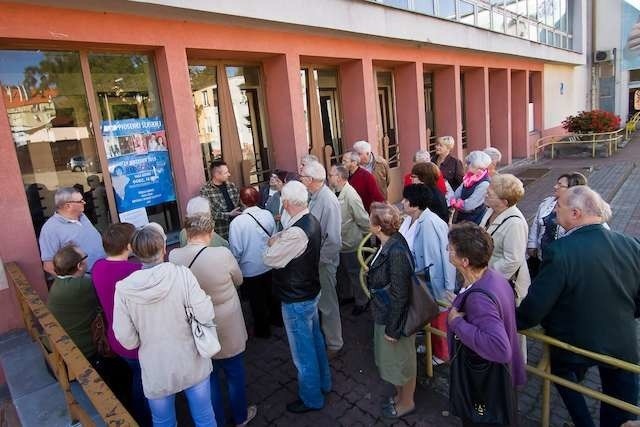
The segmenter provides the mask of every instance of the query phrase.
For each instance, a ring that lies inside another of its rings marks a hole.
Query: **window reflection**
[[[96,142],[90,130],[90,119],[85,89],[81,70],[79,54],[75,52],[31,51],[0,50],[0,83],[23,180],[36,236],[45,222],[55,211],[53,196],[57,188],[74,186],[83,193],[86,203],[85,214],[99,229],[104,229],[110,222],[109,209],[102,177],[102,169],[96,147]]]
[[[378,124],[380,132],[381,142],[380,146],[383,148],[383,152],[388,161],[390,167],[398,166],[398,153],[395,123],[395,98],[392,72],[388,71],[378,71],[376,73],[378,92],[378,103],[379,107],[378,116]]]
[[[220,121],[218,95],[217,66],[191,65],[189,68],[190,81],[198,130],[199,140],[206,180],[210,179],[209,174],[209,165],[211,161],[221,159],[223,155],[220,128]]]

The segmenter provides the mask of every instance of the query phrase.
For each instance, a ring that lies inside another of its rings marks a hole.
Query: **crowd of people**
[[[264,186],[237,188],[224,161],[211,162],[210,179],[188,203],[179,245],[168,253],[165,231],[155,222],[137,229],[126,223],[112,224],[100,235],[83,214],[85,201],[75,188],[61,188],[55,194],[56,214],[41,228],[40,243],[44,271],[56,277],[49,294],[48,306],[79,348],[141,425],[175,426],[175,394],[184,390],[196,426],[247,425],[259,410],[247,401],[244,359],[247,339],[269,339],[274,328],[284,327],[298,379],[298,398],[286,405],[288,412],[301,413],[322,409],[332,388],[331,360],[344,350],[340,306],[353,303],[353,316],[371,311],[374,358],[381,379],[395,386],[397,392],[383,400],[380,410],[385,419],[398,419],[416,410],[416,336],[403,333],[416,276],[423,277],[432,298],[452,304],[433,319],[432,324],[447,332],[447,339],[433,337],[434,364],[451,361],[451,409],[467,425],[513,425],[516,421],[515,394],[525,382],[526,342],[517,332],[541,324],[548,335],[573,345],[637,364],[636,318],[640,315],[640,241],[608,229],[611,211],[607,203],[587,185],[587,179],[578,172],[559,176],[552,196],[543,200],[531,227],[517,205],[526,192],[518,177],[497,171],[502,156],[496,148],[470,152],[463,162],[453,156],[454,138],[446,136],[437,139],[434,162],[427,150],[416,152],[411,170],[404,178],[401,203],[394,205],[387,201],[391,178],[388,163],[361,140],[328,170],[313,154],[302,157],[297,171],[275,171]],[[598,366],[604,392],[636,405],[639,385],[637,376],[555,348],[551,352],[552,374],[579,382],[590,367]],[[215,323],[220,349],[211,359],[200,356],[186,313],[202,325]],[[582,395],[565,387],[557,388],[576,426],[594,426]],[[357,247],[370,232],[369,244],[377,248],[367,266],[366,293],[360,283]],[[603,402],[600,416],[602,426],[618,426],[635,417]],[[96,336],[94,324],[102,316],[106,325],[106,343]],[[241,299],[248,301],[249,313],[242,313]],[[473,371],[468,366],[484,366]]]

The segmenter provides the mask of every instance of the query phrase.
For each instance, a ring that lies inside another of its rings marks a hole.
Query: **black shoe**
[[[355,305],[353,309],[351,314],[354,316],[359,316],[365,312],[367,308],[366,306]]]
[[[340,300],[339,305],[342,306],[348,305],[354,303],[355,303],[355,298],[351,297],[353,298],[344,298]]]
[[[323,408],[314,408],[308,407],[299,399],[286,405],[286,408],[288,412],[299,414],[314,411],[318,411]]]

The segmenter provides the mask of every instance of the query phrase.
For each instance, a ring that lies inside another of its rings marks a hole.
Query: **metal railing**
[[[95,423],[74,397],[70,383],[74,380],[78,382],[106,425],[111,426],[134,426],[138,425],[87,360],[40,298],[16,263],[11,262],[4,265],[9,278],[13,282],[22,317],[26,328],[32,339],[36,342],[43,353],[45,360],[53,372],[64,394],[66,404],[73,423],[79,422],[84,426],[95,426]]]
[[[518,332],[531,339],[542,342],[543,350],[541,360],[535,365],[525,365],[527,373],[540,377],[542,381],[542,402],[541,427],[550,427],[551,389],[551,383],[558,384],[587,396],[636,415],[640,415],[640,406],[631,404],[593,389],[551,374],[549,352],[550,345],[563,350],[589,358],[597,362],[607,364],[616,368],[635,373],[640,375],[640,365],[635,364],[577,347],[548,336],[536,329],[531,329]],[[365,294],[370,299],[370,293],[366,285],[366,276],[369,262],[375,253],[376,249],[366,246],[370,241],[371,234],[367,234],[360,243],[357,250],[357,257],[361,267],[360,272],[360,283]],[[425,334],[424,342],[425,348],[424,362],[426,375],[430,378],[434,376],[433,367],[433,348],[431,338],[431,334],[446,338],[447,334],[443,331],[434,327],[429,324],[424,328]],[[451,304],[438,300],[440,307],[449,308]]]
[[[534,159],[538,161],[539,152],[543,151],[547,146],[551,146],[551,158],[555,158],[555,145],[586,145],[590,144],[592,149],[592,157],[595,158],[596,154],[596,148],[599,146],[607,146],[608,157],[612,155],[613,151],[617,151],[619,142],[622,141],[625,130],[626,129],[622,128],[615,131],[600,133],[571,133],[559,135],[552,135],[543,137],[538,139],[533,147],[534,155]]]
[[[629,139],[632,134],[637,130],[637,124],[639,120],[640,122],[640,111],[634,114],[630,120],[626,123],[625,128],[625,139]]]

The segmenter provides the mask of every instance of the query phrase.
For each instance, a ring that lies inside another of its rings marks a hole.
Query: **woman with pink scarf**
[[[463,178],[463,182],[455,191],[454,195],[449,202],[449,206],[457,212],[453,222],[469,221],[479,224],[486,210],[485,197],[490,181],[490,177],[488,173],[488,169],[491,164],[491,158],[485,153],[481,151],[472,151],[466,158],[466,172]]]

